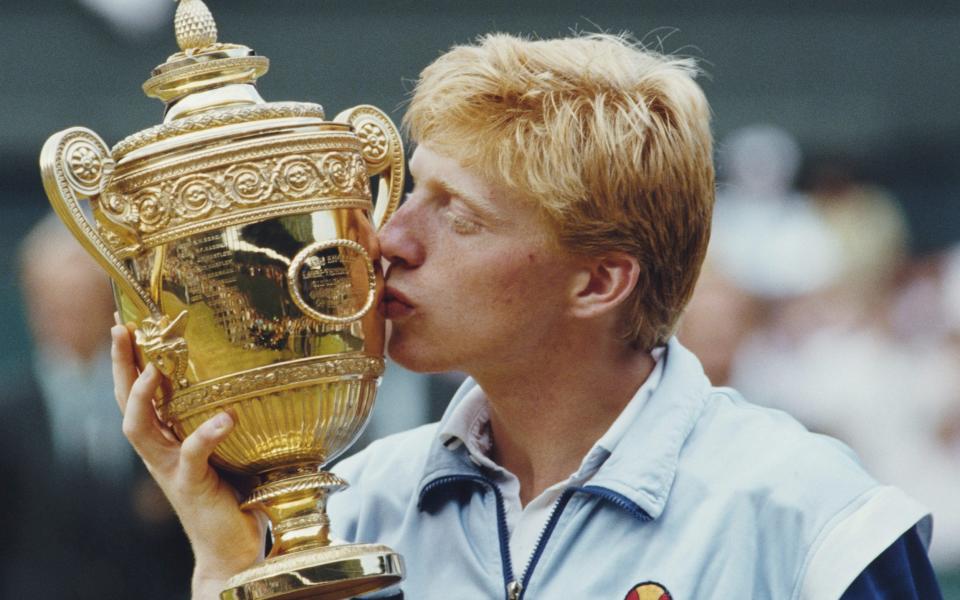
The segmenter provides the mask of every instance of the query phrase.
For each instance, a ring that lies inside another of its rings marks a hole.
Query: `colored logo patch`
[[[661,585],[657,583],[648,581],[638,584],[626,594],[624,600],[672,600],[670,593]]]

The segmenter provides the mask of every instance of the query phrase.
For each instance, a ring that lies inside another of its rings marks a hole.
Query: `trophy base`
[[[399,582],[403,579],[403,569],[401,557],[386,546],[371,544],[340,544],[315,549],[298,551],[268,559],[263,563],[238,574],[228,581],[228,588],[219,595],[222,600],[341,600],[380,589]]]

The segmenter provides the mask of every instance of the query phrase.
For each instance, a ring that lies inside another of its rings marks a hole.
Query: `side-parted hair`
[[[623,337],[635,347],[646,350],[666,343],[693,291],[708,242],[715,187],[709,105],[694,79],[698,71],[693,59],[665,56],[639,47],[622,36],[600,34],[564,39],[531,41],[503,34],[483,36],[475,46],[456,46],[422,71],[404,120],[411,139],[454,159],[539,205],[562,247],[574,253],[588,256],[621,250],[639,259],[641,276],[626,306]]]

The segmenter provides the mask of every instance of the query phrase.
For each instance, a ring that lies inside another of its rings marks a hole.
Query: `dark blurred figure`
[[[20,249],[21,280],[30,326],[35,340],[33,377],[18,389],[4,390],[0,398],[0,521],[5,538],[0,548],[0,599],[26,598],[149,600],[187,598],[192,559],[188,545],[166,501],[128,445],[121,432],[120,413],[113,400],[109,353],[109,329],[113,321],[113,296],[106,276],[56,218],[50,214],[31,231]]]

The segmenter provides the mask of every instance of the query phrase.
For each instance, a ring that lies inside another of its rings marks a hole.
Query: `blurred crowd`
[[[50,598],[168,600],[187,597],[193,557],[173,512],[121,433],[121,416],[113,398],[109,330],[113,323],[113,295],[105,274],[52,213],[40,221],[24,239],[19,256],[20,282],[33,341],[32,373],[21,374],[19,386],[6,386],[0,399],[0,482],[0,528],[5,536],[0,548],[0,599]]]
[[[960,247],[920,258],[911,256],[909,232],[901,207],[888,192],[858,177],[846,161],[838,159],[807,165],[802,192],[795,184],[803,158],[796,140],[777,127],[758,125],[735,132],[718,147],[720,177],[710,249],[704,271],[678,335],[700,358],[714,384],[735,387],[751,402],[786,410],[812,430],[834,436],[849,445],[878,480],[899,486],[932,509],[934,516],[934,538],[930,554],[937,568],[948,576],[960,570]]]
[[[879,480],[898,485],[931,508],[935,517],[932,559],[946,580],[960,580],[960,359],[960,247],[922,258],[911,257],[909,229],[895,197],[862,179],[841,159],[808,166],[802,192],[795,184],[803,160],[798,143],[786,132],[771,126],[755,126],[734,133],[718,147],[721,177],[708,262],[678,335],[699,356],[714,384],[737,387],[750,401],[788,411],[813,430],[834,436],[849,445]],[[0,418],[10,435],[0,436],[0,469],[7,540],[1,547],[0,598],[49,597],[92,598],[186,598],[191,556],[174,516],[121,435],[119,414],[112,397],[108,348],[113,302],[107,278],[52,214],[37,224],[22,246],[19,274],[35,344],[33,383],[0,398]],[[438,418],[460,379],[457,375],[422,376],[389,365],[371,424],[355,451],[370,440]]]

